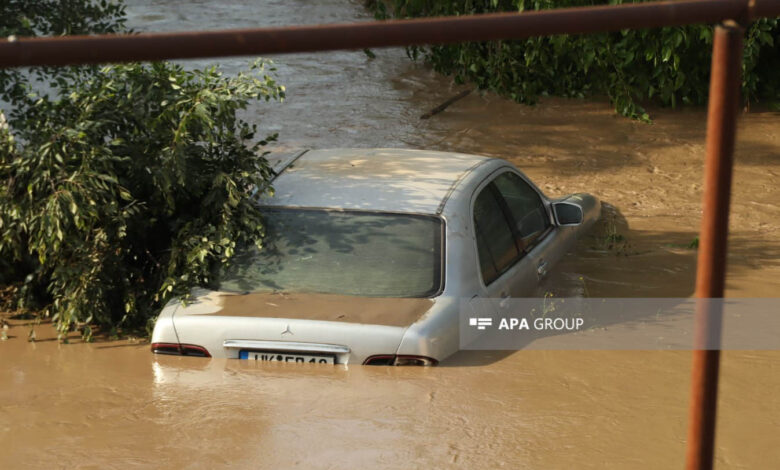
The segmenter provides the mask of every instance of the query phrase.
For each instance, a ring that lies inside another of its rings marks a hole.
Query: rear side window
[[[519,257],[520,253],[515,243],[511,228],[496,196],[496,191],[491,183],[481,191],[475,202],[474,211],[474,221],[477,241],[479,261],[483,279],[485,284],[489,284],[514,263]]]
[[[505,202],[513,220],[515,232],[518,238],[518,244],[522,249],[527,250],[537,243],[551,225],[548,214],[542,200],[537,192],[516,173],[506,172],[497,177],[494,181],[495,186]]]

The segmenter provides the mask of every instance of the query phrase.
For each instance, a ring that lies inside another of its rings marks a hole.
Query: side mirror
[[[583,221],[584,217],[582,208],[576,204],[568,202],[554,202],[552,206],[556,222],[558,226],[573,226],[580,225]]]

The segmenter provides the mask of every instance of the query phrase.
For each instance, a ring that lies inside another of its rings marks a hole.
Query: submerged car
[[[304,363],[389,365],[434,365],[459,350],[459,312],[462,300],[531,296],[549,269],[600,216],[600,201],[586,193],[550,200],[526,176],[506,160],[457,153],[390,149],[305,150],[275,160],[274,196],[259,198],[267,230],[260,250],[254,245],[237,250],[231,267],[220,274],[218,290],[196,290],[189,302],[172,301],[161,311],[152,336],[152,351],[160,353]]]

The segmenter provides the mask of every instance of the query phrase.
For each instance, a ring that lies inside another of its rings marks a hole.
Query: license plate
[[[313,364],[335,364],[335,356],[329,355],[316,355],[296,354],[262,351],[255,351],[241,350],[239,353],[239,359],[252,360],[271,362],[285,362]]]

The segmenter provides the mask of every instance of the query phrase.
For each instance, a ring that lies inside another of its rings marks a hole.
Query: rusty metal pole
[[[722,318],[722,300],[725,282],[729,207],[733,164],[733,157],[741,80],[744,29],[732,21],[715,27],[708,112],[702,222],[697,267],[696,297],[697,297],[695,336],[693,359],[686,470],[711,470],[713,465]]]

